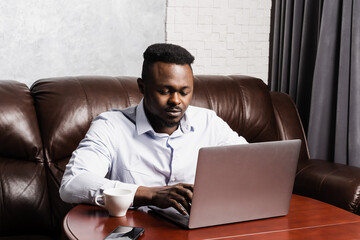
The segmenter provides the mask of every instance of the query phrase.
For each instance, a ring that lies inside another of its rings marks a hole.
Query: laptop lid
[[[237,222],[281,216],[288,214],[296,171],[301,142],[300,140],[287,140],[283,141],[267,142],[228,146],[208,147],[200,149],[198,159],[190,216],[186,219],[179,220],[179,216],[175,217],[190,229]],[[160,214],[170,217],[165,209]],[[178,213],[173,209],[172,216]]]

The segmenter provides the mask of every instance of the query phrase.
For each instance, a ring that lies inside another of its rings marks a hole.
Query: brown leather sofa
[[[63,172],[72,152],[84,136],[93,118],[103,111],[115,108],[124,108],[138,103],[142,97],[137,88],[136,77],[115,77],[83,76],[46,79],[35,82],[30,90],[25,84],[14,81],[0,81],[0,239],[55,239],[60,238],[62,218],[72,206],[61,201],[58,191]],[[318,199],[359,214],[360,184],[360,169],[320,160],[310,160],[303,130],[295,105],[286,94],[269,92],[267,87],[261,80],[245,76],[195,76],[195,90],[192,104],[214,110],[235,130],[250,142],[290,139],[299,139],[303,140],[294,190],[295,193]]]

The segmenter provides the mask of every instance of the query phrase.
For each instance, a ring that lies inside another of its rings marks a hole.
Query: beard
[[[180,121],[174,122],[169,122],[164,120],[160,118],[158,118],[159,123],[164,127],[171,128],[176,126],[177,128],[180,124]]]
[[[175,122],[173,122],[167,121],[159,117],[160,116],[153,115],[153,118],[160,126],[168,128],[177,127],[180,125],[180,122],[181,118],[179,121]]]
[[[168,128],[178,127],[180,124],[180,122],[183,117],[183,116],[181,117],[179,121],[174,122],[170,121],[167,121],[163,119],[157,115],[155,115],[151,113],[145,109],[146,117],[147,115],[148,120],[154,129],[154,125],[156,124],[156,126]]]

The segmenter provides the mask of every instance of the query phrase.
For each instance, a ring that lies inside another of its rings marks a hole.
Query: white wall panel
[[[142,54],[146,47],[152,43],[165,41],[165,22],[166,0],[104,0],[100,1],[94,0],[10,0],[8,1],[0,1],[0,79],[11,79],[25,82],[29,87],[36,79],[59,76],[80,75],[124,75],[139,76],[141,71]]]

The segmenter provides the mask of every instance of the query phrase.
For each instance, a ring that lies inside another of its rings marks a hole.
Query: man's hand
[[[185,215],[190,212],[191,203],[192,199],[193,191],[193,184],[185,184],[182,183],[170,186],[158,187],[146,187],[140,186],[136,191],[133,205],[138,206],[153,205],[162,208],[173,207],[178,210],[181,214]]]

